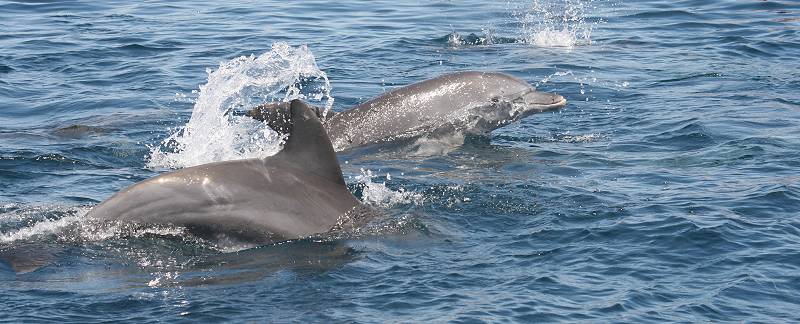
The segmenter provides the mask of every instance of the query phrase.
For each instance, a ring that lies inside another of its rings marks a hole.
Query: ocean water
[[[345,1],[259,2],[0,1],[0,251],[14,250],[34,271],[18,273],[0,262],[0,322],[176,321],[357,322],[800,322],[800,49],[800,3],[793,1],[718,0],[704,1],[540,0],[530,1]],[[569,99],[561,111],[534,115],[441,154],[418,154],[402,147],[386,147],[339,154],[347,185],[360,200],[390,213],[391,221],[362,234],[336,239],[311,239],[258,247],[223,248],[169,228],[93,228],[82,219],[87,210],[123,187],[172,169],[214,161],[269,155],[279,150],[280,135],[229,112],[265,101],[299,98],[339,111],[393,88],[447,73],[466,70],[503,71]]]

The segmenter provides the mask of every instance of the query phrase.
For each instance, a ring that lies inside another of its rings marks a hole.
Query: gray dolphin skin
[[[538,91],[525,81],[503,73],[470,71],[452,73],[392,90],[370,100],[339,113],[324,116],[324,126],[337,152],[366,145],[425,136],[442,136],[456,133],[481,135],[535,113],[557,109],[566,105],[566,100],[560,95]],[[268,104],[249,110],[246,114],[261,121],[269,121],[276,113],[272,112],[279,104]]]
[[[130,186],[93,208],[86,216],[93,220],[110,221],[148,225],[169,225],[180,226],[201,237],[226,238],[265,244],[306,237],[350,225],[366,220],[374,211],[363,205],[346,187],[334,150],[318,117],[310,107],[299,100],[281,104],[281,110],[290,114],[273,120],[272,128],[288,131],[289,136],[283,149],[276,155],[261,159],[252,159],[220,162],[191,167],[157,176]]]

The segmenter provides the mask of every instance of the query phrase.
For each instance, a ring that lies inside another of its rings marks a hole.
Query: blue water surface
[[[746,321],[774,323],[800,321],[800,25],[800,3],[793,1],[541,1],[529,2],[451,1],[148,2],[70,1],[0,1],[0,238],[0,248],[27,251],[23,258],[49,260],[34,272],[18,273],[0,264],[0,321],[120,321],[415,322],[581,322]],[[414,198],[380,206],[397,219],[393,230],[348,240],[306,240],[227,253],[173,234],[153,233],[67,244],[74,226],[58,227],[59,220],[80,217],[88,208],[126,186],[165,171],[146,167],[150,149],[188,120],[193,108],[193,91],[208,78],[205,71],[235,57],[268,52],[274,42],[308,46],[331,81],[337,111],[394,88],[452,71],[485,70],[506,72],[568,99],[567,107],[558,112],[538,114],[493,132],[490,141],[475,138],[445,155],[416,156],[380,151],[341,154],[340,159],[351,190],[363,200],[365,187],[353,181],[364,169],[375,172],[371,181],[398,195],[409,192]],[[542,43],[535,37],[547,24],[576,38],[568,47]]]

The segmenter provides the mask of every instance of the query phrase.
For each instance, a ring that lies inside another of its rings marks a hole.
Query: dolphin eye
[[[500,97],[499,96],[495,96],[491,98],[491,101],[495,103],[499,102],[500,101]]]

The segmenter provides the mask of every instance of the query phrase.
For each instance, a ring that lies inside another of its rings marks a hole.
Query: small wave
[[[782,18],[777,18],[773,20],[773,21],[781,23],[800,23],[800,17],[780,17]]]
[[[790,106],[794,108],[800,108],[800,101],[793,101],[789,99],[783,98],[775,98],[774,101],[775,101],[782,104]]]
[[[103,134],[109,132],[105,128],[94,126],[76,124],[68,126],[55,129],[52,133],[53,134],[60,137],[71,138],[78,138],[83,137],[90,134]]]
[[[332,106],[334,100],[330,95],[330,84],[326,74],[318,68],[314,56],[306,46],[292,47],[285,43],[274,43],[270,51],[258,56],[242,56],[220,64],[217,70],[208,70],[208,82],[201,86],[189,121],[167,138],[158,146],[152,147],[147,164],[149,168],[180,168],[213,162],[271,156],[280,150],[284,136],[275,132],[264,123],[234,113],[239,110],[246,109],[268,102],[302,99],[324,103],[327,112]]]
[[[142,20],[142,19],[132,15],[126,14],[115,13],[113,14],[108,14],[103,17],[115,20],[133,21]]]
[[[653,28],[663,30],[686,30],[697,29],[720,30],[742,28],[746,28],[743,26],[738,24],[730,23],[723,23],[701,22],[680,22],[666,25],[660,25]],[[736,37],[734,36],[725,36],[728,37]]]
[[[150,226],[144,226],[115,222],[98,222],[85,218],[86,213],[90,210],[90,206],[72,207],[61,207],[57,206],[41,207],[10,204],[0,207],[0,244],[11,244],[22,241],[41,241],[71,243],[106,240],[111,238],[128,237],[142,237],[147,235],[170,236],[184,236],[185,228],[180,227],[156,225]]]
[[[0,74],[6,74],[10,73],[15,70],[9,66],[2,64],[0,64]]]
[[[748,45],[744,44],[739,44],[731,48],[739,54],[750,57],[776,57],[779,56],[769,51],[760,49],[753,46]],[[760,45],[764,45],[762,42]]]
[[[8,204],[0,208],[0,244],[9,244],[18,241],[24,241],[54,235],[58,236],[62,231],[75,225],[89,209],[82,207],[62,207],[56,206],[36,207],[14,204]]]
[[[31,167],[33,164],[43,168],[52,167],[62,167],[66,165],[84,166],[91,165],[91,162],[77,158],[70,157],[55,153],[50,153],[36,154],[33,152],[15,152],[15,155],[1,156],[0,154],[0,161],[11,165]]]
[[[686,124],[679,124],[678,127],[660,133],[655,135],[646,136],[645,140],[654,142],[662,146],[670,146],[675,149],[684,151],[695,150],[707,147],[717,143],[714,134],[707,129],[703,124],[693,119],[689,119]]]
[[[660,80],[657,82],[662,83],[666,83],[683,81],[695,79],[700,78],[714,78],[723,77],[723,74],[715,72],[711,72],[707,73],[704,73],[692,75],[681,77],[663,80]]]
[[[0,243],[7,244],[17,241],[22,241],[29,240],[38,236],[45,236],[59,233],[68,227],[80,221],[80,218],[76,216],[69,216],[71,217],[66,217],[55,220],[48,220],[36,223],[33,226],[24,228],[4,234],[0,234]]]
[[[560,134],[553,137],[553,142],[576,143],[587,143],[596,141],[604,137],[598,133],[594,133],[579,135],[564,133],[566,134]]]
[[[148,54],[164,52],[168,52],[182,49],[178,47],[162,47],[150,46],[138,44],[129,44],[118,47],[116,48],[129,53],[136,54]]]
[[[796,8],[796,2],[789,1],[785,2],[773,1],[758,1],[754,2],[733,2],[733,4],[726,7],[726,9],[737,10],[769,11],[777,13],[789,13],[793,12],[790,9]]]
[[[761,214],[766,215],[784,213],[791,213],[797,211],[800,206],[800,187],[794,182],[798,179],[790,180],[780,181],[784,183],[767,183],[758,185],[740,193],[742,197],[735,202],[737,211],[746,215],[757,215]]]
[[[483,46],[497,44],[507,44],[520,42],[520,40],[513,38],[495,36],[491,33],[487,33],[480,35],[473,33],[466,35],[462,35],[456,32],[453,32],[443,37],[438,39],[438,41],[445,43],[449,46],[453,47],[468,46]]]
[[[600,133],[576,134],[572,134],[568,131],[568,132],[552,134],[549,136],[516,136],[505,134],[499,135],[495,135],[494,138],[500,140],[511,142],[530,143],[589,143],[599,141],[604,139],[607,137]]]
[[[680,10],[664,10],[662,11],[652,11],[642,12],[630,15],[625,16],[622,18],[633,18],[637,19],[648,18],[659,18],[682,19],[698,19],[702,17],[697,14],[691,12]]]

